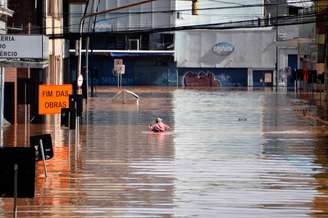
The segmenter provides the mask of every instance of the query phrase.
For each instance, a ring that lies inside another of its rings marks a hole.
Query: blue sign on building
[[[215,44],[212,49],[212,51],[216,54],[221,56],[225,56],[231,54],[235,49],[235,47],[231,44],[227,42],[220,42],[216,44]]]

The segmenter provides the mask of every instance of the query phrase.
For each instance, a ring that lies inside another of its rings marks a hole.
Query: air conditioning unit
[[[140,44],[139,39],[129,39],[129,45],[128,49],[131,50],[139,50],[140,48]]]

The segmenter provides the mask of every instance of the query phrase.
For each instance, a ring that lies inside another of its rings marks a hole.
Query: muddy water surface
[[[42,164],[38,164],[36,183],[36,195],[34,199],[18,199],[18,217],[215,217],[260,217],[328,217],[328,160],[327,155],[328,129],[319,123],[305,118],[300,111],[308,106],[306,101],[298,99],[294,94],[277,93],[270,91],[240,91],[137,88],[132,90],[140,96],[139,104],[129,102],[125,104],[110,101],[116,90],[103,88],[97,91],[97,97],[88,98],[87,111],[84,115],[80,128],[79,145],[75,145],[75,132],[71,131],[71,155],[68,159],[68,130],[60,127],[56,118],[47,125],[31,125],[27,132],[24,125],[4,128],[4,144],[10,146],[20,146],[25,144],[26,134],[52,133],[55,149],[55,157],[47,162],[48,178],[44,178]],[[149,133],[146,126],[157,117],[161,117],[171,128],[169,132],[162,134]],[[12,199],[0,198],[0,217],[12,217]],[[316,113],[315,106],[310,111]]]

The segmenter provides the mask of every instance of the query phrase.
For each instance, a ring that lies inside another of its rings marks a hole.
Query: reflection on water
[[[58,124],[30,127],[31,134],[48,132],[53,135],[55,147],[55,157],[47,162],[49,178],[44,179],[42,164],[38,165],[38,176],[36,180],[36,197],[32,199],[19,199],[19,217],[219,217],[269,217],[325,217],[328,213],[327,162],[327,130],[306,118],[297,110],[307,104],[294,96],[268,91],[236,91],[138,88],[133,91],[141,97],[140,105],[112,103],[110,98],[115,94],[114,89],[103,89],[97,97],[88,99],[88,111],[82,121],[80,140],[80,146],[72,145],[71,163],[67,162],[68,152],[68,130],[61,129]],[[21,135],[24,131],[21,126],[6,128],[4,143],[11,146],[24,145]],[[155,117],[160,117],[172,127],[168,134],[156,134],[147,132],[147,126]],[[11,217],[12,199],[0,199],[0,217]],[[71,131],[72,143],[75,134]],[[78,154],[76,160],[74,153]]]

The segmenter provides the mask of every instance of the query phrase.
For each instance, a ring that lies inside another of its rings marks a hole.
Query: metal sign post
[[[83,84],[83,77],[81,73],[78,77],[77,85],[80,92],[83,90],[81,88]],[[77,117],[76,122],[76,130],[77,134],[76,143],[79,144],[79,118],[80,117],[76,116]],[[77,113],[78,107],[78,100],[76,97],[75,102],[75,107]],[[79,93],[77,94],[81,94],[83,93]]]
[[[68,164],[70,169],[70,163],[71,153],[70,149],[71,151],[71,138],[70,134],[71,130],[70,132],[71,126],[71,119],[70,121],[71,117],[70,119],[71,115],[71,111],[69,111],[68,114]]]
[[[122,88],[122,76],[125,72],[125,65],[121,63],[118,64],[114,62],[114,73],[116,74],[117,78],[117,86],[119,89]],[[120,60],[122,59],[117,59]]]
[[[76,125],[75,128],[76,126],[75,131],[75,159],[76,161],[78,157],[77,153],[77,150],[79,146],[79,117],[78,117],[76,113],[75,125]],[[77,99],[75,99],[75,106],[76,112],[77,114],[77,107],[78,107],[77,103]]]
[[[120,88],[120,77],[118,73],[117,76],[117,87]]]
[[[27,85],[25,80],[24,85],[24,113],[25,121],[24,126],[25,140],[25,144],[28,144],[28,132],[27,128],[28,122],[27,104]]]
[[[14,204],[13,209],[13,217],[16,218],[17,216],[17,205],[18,189],[18,164],[14,164],[14,201],[13,206]]]
[[[44,172],[45,178],[47,178],[47,172],[46,163],[44,149],[42,140],[40,138],[40,144],[42,159],[43,160]]]

